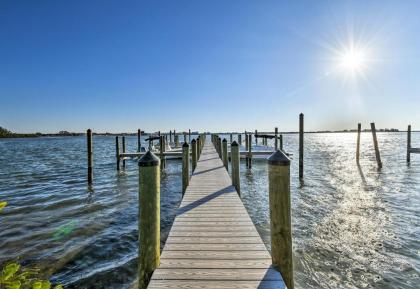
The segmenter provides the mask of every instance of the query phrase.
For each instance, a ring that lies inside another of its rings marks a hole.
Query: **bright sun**
[[[353,48],[346,51],[340,55],[340,65],[343,69],[348,71],[351,72],[362,72],[366,65],[366,57],[365,53],[361,50]]]

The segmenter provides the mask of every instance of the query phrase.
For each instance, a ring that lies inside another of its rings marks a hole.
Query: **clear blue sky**
[[[355,128],[360,121],[366,128],[372,120],[380,127],[393,127],[404,129],[410,122],[416,129],[420,129],[420,1],[412,1],[219,1],[180,0],[172,1],[77,1],[40,0],[36,1],[0,0],[0,126],[19,132],[56,132],[60,130],[83,131],[88,128],[98,131],[134,131],[138,128],[149,130],[189,129],[200,130],[268,130],[275,126],[282,130],[297,130],[299,112],[305,113],[307,130]],[[352,42],[363,51],[363,65],[356,72],[336,68]]]

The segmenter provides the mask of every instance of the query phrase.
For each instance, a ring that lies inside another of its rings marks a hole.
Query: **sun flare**
[[[365,53],[361,50],[356,49],[352,49],[343,53],[341,56],[340,64],[343,69],[353,72],[362,70],[366,64],[366,62]]]

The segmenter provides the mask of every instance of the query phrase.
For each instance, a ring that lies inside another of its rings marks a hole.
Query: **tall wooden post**
[[[231,145],[233,141],[233,135],[234,134],[230,133],[230,141]]]
[[[182,193],[184,194],[189,184],[189,166],[190,162],[189,157],[189,146],[187,142],[184,142],[183,146],[182,147]]]
[[[379,168],[382,168],[382,164],[379,150],[377,138],[376,133],[375,123],[371,123],[371,128],[373,139],[375,151],[375,154],[377,162]]]
[[[139,252],[138,263],[139,271],[138,275],[139,279],[139,289],[146,289],[153,272],[160,264],[160,180],[159,159],[150,151],[149,151],[141,157],[138,164],[139,168],[139,226],[138,230],[139,234]]]
[[[294,289],[293,272],[292,235],[291,220],[290,176],[290,160],[282,151],[278,150],[268,158],[269,195],[270,219],[271,245],[272,264],[278,268],[281,273],[286,285],[288,289]]]
[[[178,148],[179,146],[179,136],[178,135],[174,133],[175,147]]]
[[[201,154],[202,146],[202,140],[200,136],[201,135],[198,135],[196,143],[197,147],[197,154],[196,152],[197,159],[197,163],[198,161],[198,160]]]
[[[116,138],[116,150],[117,168],[118,172],[120,169],[120,162],[119,147],[119,139],[117,135]]]
[[[408,125],[407,136],[407,162],[409,163],[411,160],[411,154],[410,156],[411,152],[411,125]]]
[[[89,186],[93,181],[93,148],[92,137],[92,133],[91,129],[88,129],[87,132],[87,152],[88,170],[88,175],[87,177]]]
[[[257,130],[255,130],[255,143],[256,147],[258,144],[258,140],[257,136],[258,134]],[[251,143],[252,141],[252,134],[250,134],[251,136]]]
[[[242,135],[240,132],[238,135],[238,145],[241,146],[242,142]]]
[[[235,140],[231,145],[231,162],[232,180],[232,184],[235,188],[239,195],[240,195],[240,159],[239,146],[238,144]]]
[[[191,129],[189,129],[188,134],[189,139],[189,143],[191,143]]]
[[[170,129],[170,136],[169,134],[170,139],[170,143],[172,143],[172,131]]]
[[[303,178],[304,160],[304,116],[302,112],[299,116],[299,178],[301,179]]]
[[[283,136],[281,133],[279,138],[280,144],[280,150],[284,151],[283,150]]]
[[[124,153],[126,152],[125,137],[126,136],[122,136],[122,152]],[[126,167],[126,162],[124,157],[123,159],[123,169],[127,168]]]
[[[275,127],[275,134],[274,132],[275,136],[275,140],[274,144],[275,150],[278,150],[278,129],[279,128]]]
[[[357,137],[356,154],[356,160],[357,164],[359,164],[360,156],[360,145],[361,129],[361,123],[358,123]]]
[[[159,145],[160,161],[160,167],[162,171],[164,168],[164,138],[165,137],[161,136],[159,138]]]
[[[141,130],[139,129],[138,128],[137,135],[138,148],[137,151],[140,152],[141,150]]]
[[[245,133],[245,150],[248,151],[248,143],[249,137],[248,139],[248,134]]]
[[[222,157],[223,163],[226,169],[227,171],[228,169],[228,162],[229,164],[228,157],[228,149],[227,140],[224,138],[222,142]]]
[[[187,143],[187,134],[188,133],[184,132],[183,131],[184,143]]]
[[[200,143],[195,141],[197,140],[193,139],[191,142],[192,150],[192,172],[194,172],[197,165],[197,155],[198,157],[197,148],[197,144]]]
[[[248,137],[248,168],[251,168],[252,166],[252,134],[249,134]]]

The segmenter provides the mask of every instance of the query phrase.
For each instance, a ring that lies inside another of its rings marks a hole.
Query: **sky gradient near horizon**
[[[16,132],[34,132],[83,131],[88,128],[103,132],[136,131],[137,127],[149,131],[176,129],[208,130],[219,131],[268,130],[277,125],[281,131],[297,131],[299,112],[305,113],[305,129],[310,130],[330,130],[355,128],[360,121],[365,129],[374,120],[377,127],[406,129],[407,124],[412,124],[414,129],[420,129],[420,1],[247,1],[116,1],[107,0],[79,1],[24,1],[0,0],[0,126]],[[362,72],[354,73],[337,68],[341,55],[352,44],[366,51]]]

